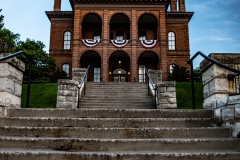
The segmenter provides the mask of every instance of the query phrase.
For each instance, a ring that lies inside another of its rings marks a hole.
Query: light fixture
[[[122,73],[121,69],[119,69],[118,72],[120,75]]]
[[[130,72],[128,72],[128,75],[130,75]]]
[[[119,61],[119,64],[121,64],[121,61]]]
[[[109,76],[110,75],[113,73],[109,72]]]

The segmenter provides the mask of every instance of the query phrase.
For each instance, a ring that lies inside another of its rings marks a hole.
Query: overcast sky
[[[207,55],[210,53],[240,53],[240,13],[239,8],[240,4],[240,0],[226,0],[228,1],[220,0],[186,0],[186,5],[187,11],[194,12],[194,15],[189,24],[190,38],[190,50],[191,56],[198,51],[202,51],[203,53]],[[45,49],[48,53],[49,48],[50,30],[50,22],[46,16],[45,11],[53,11],[53,6],[54,0],[0,0],[0,8],[2,11],[0,14],[4,15],[4,27],[10,30],[15,33],[19,33],[21,35],[20,39],[24,41],[28,38],[41,41],[46,45]],[[69,4],[69,0],[62,0],[62,10],[68,11],[72,9]],[[194,61],[194,68],[199,66],[199,64],[202,59],[201,57]]]

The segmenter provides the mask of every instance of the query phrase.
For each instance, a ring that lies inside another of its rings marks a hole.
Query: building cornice
[[[70,21],[68,20],[73,20],[74,16],[74,15],[73,11],[47,11],[45,12],[49,20],[51,21],[56,19],[61,20],[66,20]]]
[[[182,19],[184,19],[188,21],[188,23],[191,19],[194,13],[195,12],[166,12],[166,19],[167,23],[171,23],[171,20]]]

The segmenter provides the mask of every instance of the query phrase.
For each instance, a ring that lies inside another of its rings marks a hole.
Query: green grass
[[[56,106],[57,92],[57,83],[50,83],[46,84],[31,84],[30,104],[30,108],[55,108]],[[177,101],[178,109],[192,109],[192,104],[191,87],[191,83],[189,82],[177,82],[176,85],[176,89]],[[201,82],[197,82],[196,84],[195,82],[195,87],[196,107],[198,109],[202,109],[203,99],[203,86]],[[27,86],[28,85],[23,85],[22,102],[21,104],[22,108],[23,108],[27,107],[26,106]]]
[[[192,109],[192,98],[191,83],[189,82],[178,82],[176,83],[176,87],[177,103],[178,109]],[[203,109],[203,87],[202,82],[195,82],[195,99],[196,109]]]
[[[44,84],[31,84],[30,97],[30,102],[29,104],[30,108],[54,108],[56,107],[57,93],[57,88],[58,84],[56,83],[48,83]],[[25,108],[26,106],[27,89],[27,85],[23,85],[21,105],[22,108]]]

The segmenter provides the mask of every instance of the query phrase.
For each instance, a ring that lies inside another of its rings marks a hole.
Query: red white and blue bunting
[[[99,39],[100,40],[88,39],[82,39],[82,41],[85,45],[89,47],[93,47],[97,45],[101,40]]]
[[[111,40],[111,42],[115,47],[120,48],[124,47],[126,45],[128,45],[126,44],[130,41],[128,40]]]
[[[155,47],[156,43],[157,45],[157,40],[141,40],[140,43],[141,43],[143,47],[147,48],[151,48]]]

